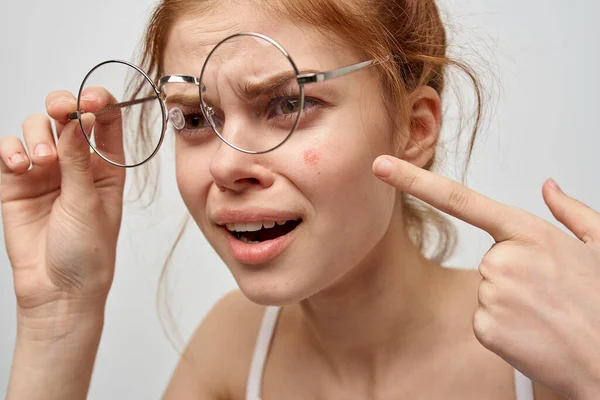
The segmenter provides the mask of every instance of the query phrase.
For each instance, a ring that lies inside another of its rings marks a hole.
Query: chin
[[[252,302],[260,305],[271,306],[284,306],[298,303],[312,295],[316,290],[307,286],[305,282],[278,274],[270,274],[264,270],[259,271],[245,271],[240,274],[234,273],[234,277],[242,293]]]

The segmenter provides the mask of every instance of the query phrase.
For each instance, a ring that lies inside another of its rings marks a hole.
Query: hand
[[[58,145],[54,141],[50,119],[44,115],[32,115],[23,122],[23,134],[27,149],[18,137],[5,137],[0,140],[0,163],[1,177],[0,196],[6,245],[9,258],[12,265],[20,328],[23,321],[30,320],[54,322],[68,312],[86,312],[97,305],[102,310],[113,279],[117,238],[121,220],[125,171],[106,162],[95,154],[90,154],[90,148],[82,133],[78,121],[68,121],[66,116],[77,108],[75,98],[71,93],[61,91],[51,93],[46,100],[48,114],[56,121]],[[93,126],[97,138],[110,138],[115,149],[123,146],[114,142],[121,137],[121,123],[94,122],[94,114],[88,113],[82,118],[87,127]],[[96,100],[83,100],[82,108],[94,112],[115,100],[108,93],[98,87],[88,92],[96,94]],[[43,330],[36,321],[35,331]],[[39,155],[35,150],[44,150]]]
[[[382,156],[375,161],[373,170],[382,180],[444,212],[488,232],[496,242],[483,258],[479,266],[479,271],[483,278],[478,291],[479,304],[473,319],[474,334],[482,344],[529,377],[572,399],[582,399],[592,395],[592,390],[600,388],[600,214],[580,202],[565,195],[552,180],[543,186],[544,199],[555,218],[572,231],[577,238],[572,237],[550,223],[523,210],[496,202],[450,179],[442,177],[390,156]]]

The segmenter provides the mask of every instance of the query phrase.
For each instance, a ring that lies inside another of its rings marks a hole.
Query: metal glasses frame
[[[69,114],[68,119],[73,120],[78,119],[83,132],[85,132],[81,116],[87,112],[81,110],[80,105],[82,92],[88,79],[93,72],[104,65],[110,63],[118,63],[126,65],[141,73],[154,90],[156,97],[152,96],[108,105],[93,115],[98,115],[108,111],[158,99],[161,105],[162,119],[161,137],[155,149],[150,156],[143,161],[133,165],[120,164],[109,159],[95,148],[85,133],[84,137],[90,146],[102,159],[115,166],[126,168],[131,168],[139,166],[151,160],[158,152],[164,140],[166,130],[169,119],[169,113],[166,106],[166,97],[162,89],[168,83],[187,83],[194,84],[199,87],[201,107],[202,113],[217,136],[228,145],[238,151],[249,154],[263,154],[275,150],[284,144],[291,136],[297,127],[304,104],[304,85],[313,83],[322,82],[355,72],[379,63],[375,60],[365,61],[322,72],[301,74],[291,56],[278,42],[263,34],[252,32],[241,32],[229,36],[219,42],[208,55],[203,65],[199,78],[192,76],[175,74],[161,77],[156,85],[152,80],[140,67],[127,61],[119,60],[107,60],[97,65],[88,72],[81,85],[78,94],[77,107],[78,111]],[[266,40],[280,50],[290,63],[296,75],[296,79],[300,89],[300,102],[298,115],[290,132],[284,140],[276,146],[270,149],[262,151],[251,151],[240,148],[227,141],[217,130],[211,117],[212,113],[212,108],[206,105],[202,99],[202,93],[207,89],[201,86],[207,62],[220,45],[226,41],[239,36],[251,36]]]

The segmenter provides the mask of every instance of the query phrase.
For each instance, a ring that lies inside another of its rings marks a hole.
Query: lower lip
[[[298,227],[287,234],[279,237],[275,239],[253,244],[246,243],[236,238],[224,227],[222,228],[227,238],[230,251],[233,257],[242,263],[254,265],[262,264],[272,260],[282,253],[289,245]]]

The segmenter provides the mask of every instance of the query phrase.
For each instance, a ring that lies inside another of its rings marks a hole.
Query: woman
[[[551,180],[543,186],[544,198],[553,214],[577,236],[577,240],[526,212],[502,205],[428,171],[432,166],[441,123],[441,96],[446,65],[444,31],[434,1],[338,2],[217,2],[164,0],[153,15],[142,65],[157,78],[177,74],[195,77],[200,69],[206,73],[202,92],[216,117],[210,123],[224,138],[208,134],[206,114],[173,96],[167,83],[166,103],[173,116],[185,116],[176,138],[177,184],[190,214],[231,271],[241,289],[220,301],[194,334],[164,396],[169,399],[307,399],[311,398],[528,399],[593,399],[600,391],[599,316],[600,215],[559,191]],[[78,122],[67,117],[78,109],[74,95],[56,91],[47,98],[48,113],[60,132],[58,143],[53,142],[48,117],[32,116],[24,122],[25,145],[17,138],[4,138],[0,144],[3,218],[18,304],[18,334],[8,399],[85,398],[101,332],[105,301],[112,281],[125,171],[90,153]],[[239,32],[257,32],[278,41],[303,71],[329,71],[375,59],[375,63],[338,78],[305,86],[305,102],[274,103],[275,116],[299,116],[298,125],[281,146],[260,154],[249,154],[231,146],[258,143],[265,129],[249,129],[255,121],[242,111],[254,98],[239,99],[257,79],[278,70],[263,54],[262,45],[231,46],[204,69],[205,60],[219,41]],[[490,233],[496,241],[476,272],[442,268],[444,240],[437,257],[426,258],[422,252],[425,223],[433,223],[444,239],[444,225],[439,218],[410,201],[406,193]],[[114,100],[99,87],[81,94],[82,110],[99,110]],[[114,130],[80,114],[83,128]],[[245,131],[253,134],[249,143],[236,141]],[[528,383],[515,369],[532,379]],[[271,238],[268,229],[279,229]]]

